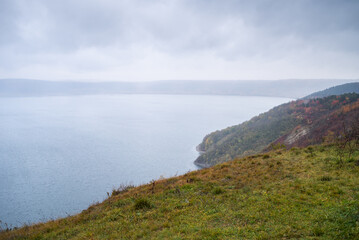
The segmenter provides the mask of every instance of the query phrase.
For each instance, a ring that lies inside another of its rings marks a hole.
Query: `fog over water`
[[[44,97],[34,98],[0,98],[0,165],[0,220],[14,226],[61,217],[81,211],[94,202],[103,200],[106,196],[106,192],[111,192],[112,188],[124,184],[140,184],[162,177],[168,177],[197,169],[193,162],[198,155],[195,149],[205,135],[213,131],[245,121],[256,115],[290,99],[261,97],[173,95],[115,95],[109,96]]]

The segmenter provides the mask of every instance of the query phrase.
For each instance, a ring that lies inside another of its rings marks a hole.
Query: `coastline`
[[[201,163],[197,162],[198,158],[197,156],[197,158],[194,162],[194,164],[198,167],[202,169],[204,168],[208,168],[212,166],[206,163]],[[199,154],[200,155],[201,155],[207,152],[205,151],[203,151],[199,149],[199,146],[200,145],[196,146],[196,150]]]
[[[200,145],[197,145],[196,148],[196,150],[200,155],[206,153],[206,151],[200,150],[200,146],[199,148]]]
[[[194,160],[194,164],[201,169],[207,168],[211,167],[211,165],[203,163],[199,163],[195,161]]]

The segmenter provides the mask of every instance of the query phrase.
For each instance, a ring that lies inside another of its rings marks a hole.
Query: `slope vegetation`
[[[287,147],[299,146],[303,147],[313,144],[319,144],[323,142],[331,136],[340,134],[343,129],[343,123],[349,124],[356,119],[359,119],[359,94],[352,93],[338,96],[331,96],[324,98],[309,99],[293,101],[274,108],[269,111],[241,124],[227,128],[223,130],[214,132],[206,136],[203,141],[197,148],[202,154],[196,159],[195,164],[202,167],[208,167],[220,163],[228,161],[237,157],[241,157],[257,153],[268,150],[273,146],[277,144],[283,144]]]
[[[358,239],[359,213],[359,161],[359,151],[355,152],[352,158],[339,165],[335,156],[336,147],[320,145],[303,149],[294,148],[290,150],[273,151],[265,154],[246,157],[205,169],[188,173],[182,176],[156,181],[149,184],[133,188],[124,188],[120,191],[114,191],[113,195],[102,203],[94,205],[77,215],[61,219],[0,233],[0,239],[291,239]]]

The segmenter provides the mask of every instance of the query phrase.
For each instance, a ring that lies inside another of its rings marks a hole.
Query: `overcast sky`
[[[312,78],[359,78],[359,0],[275,0],[242,1],[238,0],[160,0],[156,1],[138,0],[0,0],[0,78],[28,78],[50,80],[108,80],[131,81],[168,80],[230,80]]]

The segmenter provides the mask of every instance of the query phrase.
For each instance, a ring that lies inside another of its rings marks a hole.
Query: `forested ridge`
[[[195,163],[203,168],[234,159],[236,157],[242,157],[261,152],[279,144],[288,147],[299,146],[304,147],[313,144],[318,144],[323,142],[332,135],[339,134],[345,122],[349,122],[357,118],[359,111],[359,95],[354,93],[349,93],[338,96],[334,95],[325,98],[303,99],[280,105],[241,124],[208,134],[197,148],[202,154],[196,159]]]
[[[340,95],[348,93],[358,93],[359,95],[359,82],[351,82],[353,83],[348,83],[332,87],[328,88],[324,90],[313,93],[305,97],[304,99],[319,98],[321,98],[333,95]]]

